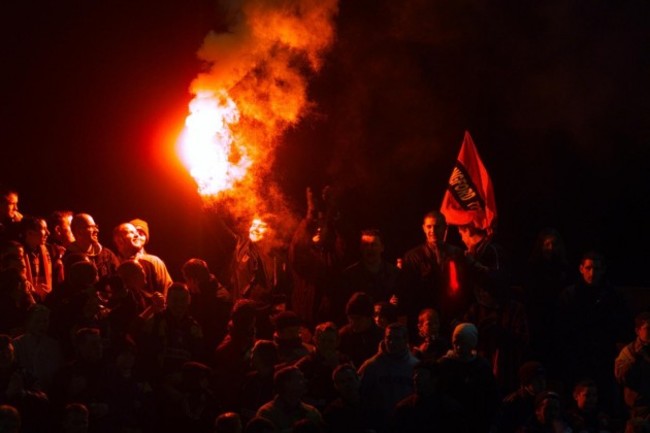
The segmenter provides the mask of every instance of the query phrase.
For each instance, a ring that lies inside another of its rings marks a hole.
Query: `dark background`
[[[470,131],[493,180],[499,213],[498,239],[511,253],[515,265],[524,263],[537,232],[545,226],[557,227],[565,237],[572,263],[587,249],[598,248],[608,257],[613,281],[623,284],[650,285],[648,245],[650,110],[650,1],[602,0],[527,2],[515,1],[341,0],[336,39],[320,73],[309,77],[313,109],[301,123],[287,132],[278,149],[274,173],[290,204],[299,215],[304,211],[304,187],[334,184],[343,191],[341,209],[353,228],[378,227],[384,231],[391,260],[423,239],[420,228],[422,214],[439,205],[465,129]],[[110,229],[122,220],[139,217],[151,222],[151,250],[165,259],[174,275],[185,258],[215,250],[194,183],[179,162],[174,149],[191,97],[187,90],[201,66],[195,55],[209,29],[224,29],[215,1],[140,1],[2,2],[1,134],[2,150],[0,180],[19,189],[22,213],[47,215],[53,209],[66,208],[91,213],[102,228],[101,239],[110,246]],[[224,258],[208,257],[217,266]]]

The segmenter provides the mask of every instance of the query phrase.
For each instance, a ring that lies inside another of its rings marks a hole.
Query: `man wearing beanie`
[[[143,253],[146,253],[144,247],[149,243],[150,239],[150,235],[148,223],[142,219],[137,218],[128,222],[133,225],[137,231],[139,235],[142,240],[143,245],[142,250]]]
[[[520,388],[506,397],[503,401],[501,414],[499,422],[499,431],[505,433],[513,433],[526,424],[529,419],[534,416],[535,408],[535,399],[538,394],[546,389],[546,372],[541,363],[534,361],[528,361],[521,366],[518,371],[518,375],[520,383]]]
[[[359,372],[361,378],[360,393],[362,401],[366,404],[375,429],[380,432],[384,431],[387,427],[388,416],[393,412],[397,404],[403,399],[413,393],[413,368],[420,361],[409,351],[408,340],[408,334],[406,326],[398,323],[394,323],[386,326],[384,339],[379,346],[378,352],[360,367]]]
[[[478,331],[475,325],[468,323],[460,323],[454,330],[452,338],[452,349],[439,360],[441,368],[441,389],[461,404],[466,414],[471,415],[469,422],[469,431],[478,433],[489,432],[495,423],[499,401],[496,381],[492,373],[489,362],[476,354],[476,348],[478,341]]]

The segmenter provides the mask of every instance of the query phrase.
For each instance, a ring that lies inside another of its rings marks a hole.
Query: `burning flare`
[[[203,91],[198,93],[189,106],[190,114],[186,120],[186,126],[180,144],[182,157],[191,174],[198,183],[200,195],[216,195],[225,190],[230,189],[245,176],[247,169],[252,165],[245,148],[235,142],[231,126],[239,122],[240,114],[234,101],[224,92],[217,94],[207,91]]]
[[[283,197],[279,194],[271,176],[274,151],[283,132],[290,126],[300,121],[308,112],[311,104],[307,96],[307,74],[318,72],[322,65],[322,56],[334,39],[334,17],[338,9],[338,0],[222,0],[223,14],[232,18],[227,32],[208,34],[198,54],[206,69],[193,82],[190,90],[195,96],[191,103],[185,130],[179,144],[181,155],[185,164],[196,181],[203,200],[211,204],[225,199],[229,199],[229,210],[248,217],[265,212],[274,212],[285,207]]]

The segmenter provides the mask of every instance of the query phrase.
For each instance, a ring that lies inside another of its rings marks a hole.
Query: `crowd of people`
[[[560,233],[550,228],[541,232],[530,256],[522,284],[513,285],[508,257],[489,232],[470,225],[457,227],[463,245],[448,244],[446,216],[434,210],[423,217],[424,243],[406,252],[395,264],[385,261],[382,232],[371,228],[358,233],[358,257],[351,258],[341,231],[339,212],[325,190],[320,201],[308,190],[308,211],[285,247],[273,240],[273,221],[255,218],[245,234],[222,227],[230,238],[231,261],[220,282],[203,258],[189,258],[181,268],[182,281],[173,281],[163,259],[149,252],[150,227],[145,220],[128,218],[112,230],[112,249],[99,243],[99,228],[92,215],[59,209],[46,218],[20,214],[17,190],[0,190],[0,433],[7,432],[330,432],[334,433],[483,432],[650,432],[650,314],[640,305],[633,316],[623,295],[606,280],[606,260],[597,252],[586,252],[578,265],[579,277],[574,282]]]

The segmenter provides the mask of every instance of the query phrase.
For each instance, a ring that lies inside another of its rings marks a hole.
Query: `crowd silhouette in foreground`
[[[285,246],[273,240],[273,219],[253,219],[247,233],[236,233],[223,224],[232,251],[230,265],[219,282],[203,258],[189,258],[180,269],[182,281],[173,281],[163,259],[148,251],[150,228],[145,220],[128,217],[112,230],[112,245],[101,245],[96,220],[88,213],[57,210],[46,218],[20,214],[17,190],[0,190],[0,432],[186,432],[330,432],[334,433],[483,432],[623,433],[650,431],[650,315],[641,304],[632,313],[624,296],[606,280],[606,259],[598,252],[586,252],[577,265],[568,264],[561,234],[551,228],[541,231],[525,268],[516,271],[525,277],[522,285],[512,286],[508,256],[488,232],[470,225],[457,227],[463,247],[446,242],[448,228],[444,215],[436,210],[423,216],[423,243],[405,252],[395,265],[384,260],[382,232],[369,228],[356,235],[359,255],[351,258],[340,214],[327,190],[318,199],[308,190],[306,214]],[[578,281],[570,281],[573,265],[579,269]]]

